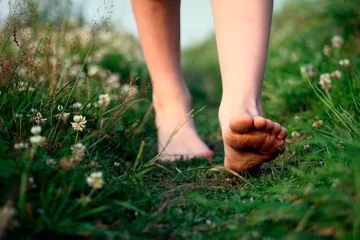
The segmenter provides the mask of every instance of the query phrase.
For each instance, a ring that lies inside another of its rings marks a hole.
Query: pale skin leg
[[[153,106],[155,110],[156,116],[155,122],[158,129],[158,150],[162,153],[160,158],[165,161],[172,161],[180,158],[207,157],[212,157],[213,154],[197,134],[194,124],[193,119],[189,118],[188,114],[191,110],[191,98],[187,87],[184,81],[181,73],[180,58],[180,0],[132,0],[132,4],[141,41],[142,48],[147,65],[149,71],[152,79],[153,93]],[[182,126],[175,135],[170,139],[171,136],[180,125]],[[172,140],[167,144],[169,139]]]
[[[238,172],[242,172],[258,166],[262,163],[274,159],[285,147],[286,130],[277,123],[262,117],[261,99],[262,83],[266,61],[272,9],[272,1],[254,0],[213,0],[212,2],[223,87],[223,95],[219,112],[219,116],[224,141],[225,155],[224,166]],[[179,39],[179,16],[180,0],[132,0],[134,10],[144,54],[153,83],[153,100],[156,113],[156,124],[159,128],[159,150],[166,143],[174,129],[180,122],[176,120],[186,119],[186,115],[190,110],[190,95],[181,75],[180,66]],[[166,150],[170,155],[184,155],[189,157],[202,156],[209,156],[213,154],[198,137],[191,118],[180,130],[171,141]],[[173,160],[177,158],[168,158],[164,155],[164,160]]]
[[[219,117],[223,135],[225,156],[224,163],[226,167],[238,172],[258,167],[264,162],[272,160],[285,149],[285,139],[288,131],[279,124],[263,117],[261,102],[262,85],[267,55],[272,13],[273,1],[269,0],[212,0],[212,4],[217,44],[222,78],[223,94],[219,112]]]

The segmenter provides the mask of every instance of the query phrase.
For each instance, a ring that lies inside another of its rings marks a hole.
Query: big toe
[[[254,126],[254,121],[253,117],[247,114],[243,114],[233,118],[230,122],[229,126],[231,130],[237,133],[245,133],[250,131]]]

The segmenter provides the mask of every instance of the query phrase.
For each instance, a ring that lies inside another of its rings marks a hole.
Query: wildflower
[[[103,187],[104,183],[103,178],[102,179],[103,175],[102,172],[92,172],[89,177],[86,178],[87,184],[91,187],[95,189],[101,189]]]
[[[331,40],[332,46],[335,48],[340,48],[342,45],[344,41],[342,37],[338,35],[334,35]]]
[[[33,92],[35,89],[36,88],[30,87],[28,89],[29,92]]]
[[[70,160],[71,163],[78,163],[82,160],[85,155],[86,147],[81,143],[77,143],[71,147],[72,152],[72,156]]]
[[[46,162],[47,165],[50,166],[55,166],[56,164],[55,160],[53,159],[48,159]]]
[[[67,122],[68,118],[70,114],[70,113],[61,112],[59,113],[55,116],[58,121],[63,121],[64,123]]]
[[[331,47],[329,45],[325,45],[323,48],[323,52],[325,56],[329,56],[331,52]]]
[[[299,132],[295,131],[293,131],[291,135],[292,137],[292,138],[296,139],[300,137],[301,136]]]
[[[133,97],[137,95],[138,94],[138,90],[136,86],[133,86],[128,84],[124,84],[121,89],[121,93],[128,97]]]
[[[114,166],[116,167],[120,166],[120,163],[118,162],[114,162]]]
[[[64,111],[64,107],[62,105],[58,105],[57,108],[59,112],[60,112]]]
[[[331,77],[339,79],[342,77],[342,73],[338,70],[335,71],[331,73]]]
[[[77,131],[82,131],[86,126],[86,122],[87,122],[85,117],[81,115],[75,115],[73,119],[75,121],[71,123],[73,129]]]
[[[314,66],[311,64],[307,64],[302,66],[301,66],[300,70],[301,74],[304,78],[313,77],[315,75]]]
[[[109,94],[101,94],[99,97],[99,98],[98,102],[99,106],[103,107],[107,107],[109,105],[110,101],[110,99]]]
[[[311,148],[309,144],[305,144],[307,145],[304,145],[303,149],[306,151],[310,150],[310,148]]]
[[[23,118],[23,114],[19,113],[21,114],[17,113],[15,114],[15,118],[20,118],[18,119]]]
[[[120,88],[120,77],[116,74],[111,74],[105,81],[106,85],[108,85],[110,89],[116,89]]]
[[[323,123],[323,121],[321,120],[319,120],[315,118],[313,124],[311,125],[315,128],[316,128],[320,127]]]
[[[88,70],[88,75],[91,76],[95,76],[100,70],[100,68],[98,66],[94,65],[93,65],[89,67]]]
[[[26,77],[28,71],[25,67],[21,67],[18,72],[18,75],[24,78],[25,77]]]
[[[88,196],[82,195],[78,201],[82,206],[86,206],[87,204],[91,202],[91,198]]]
[[[211,220],[210,219],[206,219],[205,223],[208,225],[212,225],[213,224]]]
[[[23,92],[26,91],[27,87],[28,87],[28,83],[24,82],[25,81],[20,81],[18,84],[18,90],[19,92]]]
[[[78,102],[75,102],[71,107],[71,108],[76,109],[80,109],[82,106],[82,104]]]
[[[33,126],[31,129],[31,133],[34,135],[40,135],[41,131],[42,130],[40,126]]]
[[[343,60],[339,60],[339,64],[342,66],[349,66],[350,62],[350,60],[348,59],[341,59]]]
[[[39,125],[45,123],[47,120],[47,118],[43,118],[41,113],[39,112],[37,112],[31,117],[30,122],[35,123]],[[32,110],[34,110],[33,108]]]
[[[46,139],[45,137],[38,135],[34,135],[36,136],[31,136],[30,139],[30,143],[31,141],[32,145],[37,146],[42,146]]]
[[[81,70],[81,65],[75,64],[77,65],[73,65],[71,68],[70,67],[69,74],[71,77],[75,77],[78,76],[78,75]]]
[[[15,143],[14,145],[14,149],[17,150],[24,149],[28,148],[28,143],[24,142],[18,142],[20,143]]]
[[[319,83],[322,89],[326,91],[332,88],[331,79],[330,80],[330,75],[329,73],[325,73],[320,75],[320,79]]]

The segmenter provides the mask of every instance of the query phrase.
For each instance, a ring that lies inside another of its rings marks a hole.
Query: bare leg
[[[191,109],[191,98],[182,76],[180,62],[180,0],[132,0],[132,4],[141,41],[143,51],[152,80],[153,90],[153,104],[156,114],[156,124],[158,131],[159,152],[162,152],[161,159],[165,161],[170,161],[178,159],[181,157],[187,158],[200,157],[211,157],[213,154],[203,142],[199,138],[194,125],[193,119],[188,119],[187,115]],[[184,122],[186,122],[175,135],[165,149],[164,148],[175,129]]]
[[[215,26],[216,37],[219,56],[223,87],[223,94],[219,113],[219,117],[223,135],[225,155],[224,166],[238,172],[258,167],[264,162],[273,159],[281,153],[285,147],[286,130],[277,123],[262,117],[261,96],[262,84],[266,62],[273,4],[272,0],[212,0],[212,4]]]

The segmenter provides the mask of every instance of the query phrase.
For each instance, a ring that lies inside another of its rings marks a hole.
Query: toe
[[[253,132],[241,134],[234,133],[229,131],[228,133],[224,135],[224,142],[232,148],[238,150],[251,151],[251,152],[255,150],[258,151],[263,148],[267,141],[265,141],[269,136],[267,133],[263,132]]]
[[[275,122],[274,125],[274,127],[272,133],[273,135],[278,136],[278,135],[281,131],[281,125],[279,123]]]
[[[265,130],[267,133],[271,133],[274,127],[274,122],[270,121],[272,120],[267,119],[266,122]]]
[[[285,139],[287,136],[287,130],[283,127],[281,127],[281,130],[277,136],[279,139]]]
[[[229,125],[231,130],[237,133],[244,133],[249,131],[254,127],[253,118],[249,115],[245,114],[234,118],[230,121],[230,125]]]
[[[253,119],[255,128],[261,130],[265,128],[266,126],[267,120],[264,118],[260,116],[255,116]]]

